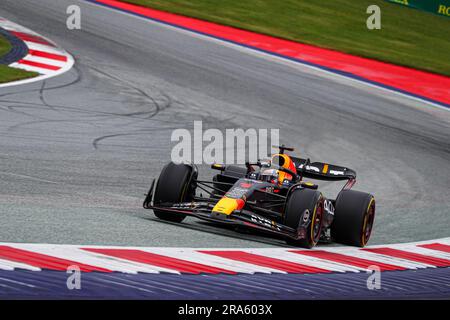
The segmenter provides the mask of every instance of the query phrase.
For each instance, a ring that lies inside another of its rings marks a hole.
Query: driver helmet
[[[272,157],[271,162],[274,166],[275,165],[285,168],[286,168],[295,173],[297,173],[296,169],[295,164],[289,156],[285,154],[276,154]],[[278,184],[282,184],[285,180],[292,181],[293,177],[289,174],[285,172],[278,170],[279,171],[278,176]]]

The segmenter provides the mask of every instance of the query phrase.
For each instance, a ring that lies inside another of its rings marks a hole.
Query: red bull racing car
[[[198,179],[198,167],[192,164],[176,164],[172,162],[164,167],[157,181],[153,180],[151,187],[143,203],[144,208],[152,209],[157,218],[173,222],[182,222],[186,215],[209,221],[253,229],[277,235],[285,238],[288,244],[312,249],[319,241],[333,242],[362,247],[366,245],[370,237],[375,215],[375,200],[372,194],[351,190],[356,181],[356,172],[348,168],[319,162],[311,163],[309,159],[304,159],[287,155],[285,151],[294,151],[284,146],[277,147],[281,150],[269,160],[247,163],[245,167],[229,165],[213,164],[211,168],[220,171],[210,182]],[[318,185],[305,179],[336,181],[347,181],[335,199],[326,198],[318,189]]]

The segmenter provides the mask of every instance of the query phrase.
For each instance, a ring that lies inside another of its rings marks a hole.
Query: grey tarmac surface
[[[0,15],[25,26],[57,42],[75,57],[76,65],[69,73],[46,81],[17,87],[0,88],[0,241],[7,242],[204,247],[254,247],[285,246],[283,241],[233,232],[190,219],[179,226],[156,220],[151,212],[140,207],[151,180],[170,159],[172,131],[177,128],[193,129],[193,120],[203,120],[204,128],[280,128],[281,142],[295,147],[301,155],[317,160],[352,167],[358,174],[357,190],[372,192],[378,201],[376,223],[370,244],[416,241],[449,236],[450,218],[450,112],[415,100],[322,73],[302,66],[222,43],[82,1],[72,0],[1,0]],[[82,31],[66,29],[66,7],[76,3],[82,8]],[[322,186],[325,194],[332,194],[337,188],[325,182]],[[202,177],[212,177],[209,170],[201,167]]]

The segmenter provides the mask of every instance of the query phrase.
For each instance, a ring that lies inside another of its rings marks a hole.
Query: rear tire
[[[175,203],[191,201],[195,192],[195,188],[191,180],[193,167],[185,164],[176,164],[170,161],[162,170],[157,183],[154,196],[154,203],[156,206],[160,203]],[[162,210],[154,210],[155,216],[163,220],[174,222],[182,222],[187,215],[169,212]]]
[[[344,190],[340,192],[336,201],[335,210],[335,216],[331,228],[331,235],[335,242],[353,246],[364,247],[367,243],[370,237],[375,216],[375,200],[372,194],[350,190]]]
[[[310,221],[305,234],[301,235],[303,237],[298,240],[288,239],[285,241],[289,244],[306,248],[313,248],[319,241],[322,229],[323,209],[324,211],[323,203],[324,199],[320,191],[308,189],[297,189],[290,194],[286,204],[284,224],[299,231],[304,218]],[[306,212],[309,212],[309,218],[305,217]]]

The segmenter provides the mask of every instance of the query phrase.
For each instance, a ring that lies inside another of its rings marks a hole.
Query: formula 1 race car
[[[283,145],[278,147],[280,151],[269,160],[246,164],[246,168],[232,165],[213,164],[211,168],[220,171],[211,181],[198,180],[198,167],[191,164],[176,164],[171,162],[164,167],[157,182],[153,181],[143,204],[144,208],[153,210],[157,218],[173,222],[182,222],[186,216],[193,216],[204,220],[258,230],[284,237],[288,244],[308,248],[314,247],[319,241],[334,242],[361,247],[366,245],[370,237],[375,215],[375,199],[371,194],[350,190],[356,181],[356,172],[348,168],[317,162],[311,163],[309,159],[305,159],[289,156],[284,152],[294,150]],[[318,185],[303,179],[305,178],[332,181],[347,181],[335,200],[325,197],[318,189]]]

